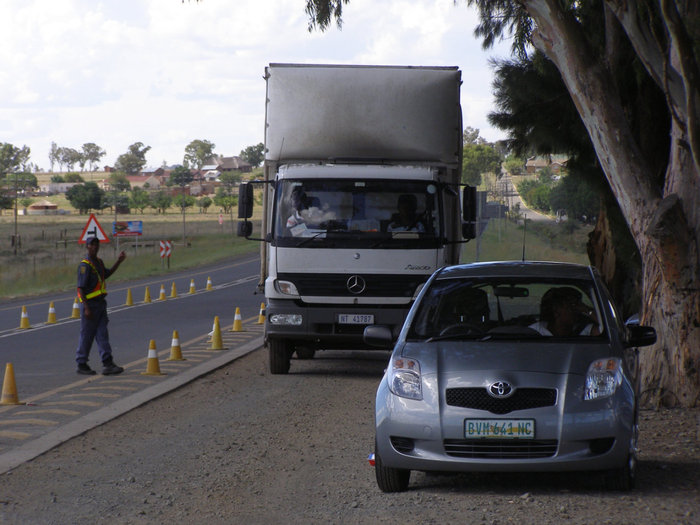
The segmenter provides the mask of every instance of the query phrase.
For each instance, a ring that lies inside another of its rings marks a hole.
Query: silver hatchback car
[[[480,471],[484,472],[603,471],[608,488],[625,490],[634,486],[638,431],[636,347],[653,344],[657,338],[653,327],[625,325],[598,273],[591,267],[562,263],[534,262],[499,262],[454,266],[437,270],[424,287],[408,315],[378,389],[376,399],[376,445],[374,459],[377,483],[383,492],[406,491],[412,471]],[[372,326],[365,328],[365,342],[390,348],[393,337],[388,327]]]

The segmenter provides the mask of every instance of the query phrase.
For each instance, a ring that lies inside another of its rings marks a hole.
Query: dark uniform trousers
[[[91,319],[86,318],[84,312],[84,306],[81,302],[80,308],[81,312],[81,328],[79,342],[76,357],[77,364],[87,363],[91,347],[94,340],[96,340],[98,346],[101,359],[103,364],[112,362],[112,349],[109,342],[108,329],[107,327],[108,323],[107,304],[105,298],[101,297],[93,300],[88,300],[89,307],[92,315]]]

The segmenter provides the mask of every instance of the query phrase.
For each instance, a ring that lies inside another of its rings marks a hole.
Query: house
[[[207,171],[216,170],[222,173],[237,171],[245,173],[252,171],[252,166],[238,156],[232,156],[228,157],[220,156],[215,156],[207,159],[202,168],[203,173]]]
[[[31,204],[27,209],[27,215],[53,215],[58,214],[58,206],[47,200],[43,199]]]
[[[159,189],[161,185],[161,180],[160,176],[151,175],[149,176],[137,175],[135,176],[126,176],[126,178],[129,182],[132,189],[136,187],[147,189]]]
[[[146,168],[141,171],[141,176],[147,177],[152,176],[159,177],[163,176],[165,171],[164,168],[160,167],[158,168]]]
[[[39,188],[41,193],[51,195],[62,193],[66,193],[70,188],[80,183],[68,183],[64,182],[58,183],[54,182],[50,182],[46,184],[41,184]]]
[[[526,172],[529,174],[533,174],[538,172],[547,166],[554,175],[560,174],[565,167],[568,157],[561,155],[545,155],[547,156],[530,157],[526,163]]]

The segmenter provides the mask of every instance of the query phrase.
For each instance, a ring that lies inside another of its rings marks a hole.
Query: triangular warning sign
[[[94,214],[91,214],[85,227],[84,228],[79,240],[79,244],[84,244],[89,236],[93,236],[97,237],[100,243],[108,243],[110,242],[107,236],[99,223],[96,218]]]

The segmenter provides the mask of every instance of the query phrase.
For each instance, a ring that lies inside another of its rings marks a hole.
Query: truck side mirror
[[[246,220],[237,222],[237,236],[242,237],[249,238],[252,233],[253,227],[253,223]]]
[[[247,183],[241,183],[239,187],[238,210],[238,219],[247,219],[252,217],[254,200],[253,193],[253,188],[251,184]]]
[[[462,193],[462,236],[466,239],[474,239],[476,235],[477,205],[477,191],[476,187],[468,186],[464,186]]]

